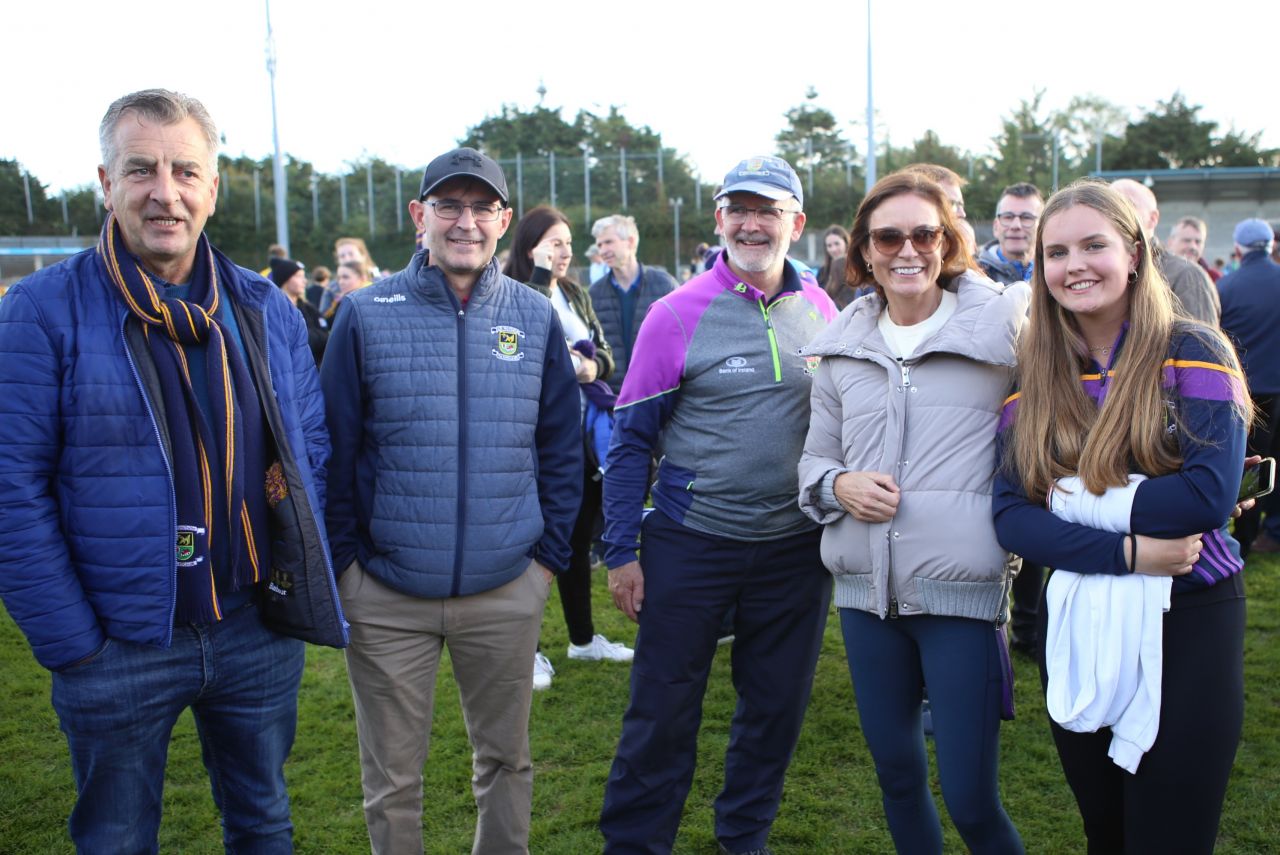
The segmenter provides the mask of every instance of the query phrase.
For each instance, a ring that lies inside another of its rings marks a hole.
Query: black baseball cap
[[[423,199],[442,183],[454,178],[463,177],[478,179],[489,185],[498,195],[504,206],[508,203],[508,192],[505,176],[501,168],[495,161],[478,151],[467,146],[453,150],[437,157],[429,163],[424,172],[419,198]]]

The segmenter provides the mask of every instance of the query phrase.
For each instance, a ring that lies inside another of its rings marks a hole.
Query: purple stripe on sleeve
[[[1203,363],[1192,363],[1171,360],[1164,365],[1164,382],[1166,386],[1175,386],[1180,394],[1184,397],[1208,400],[1243,402],[1245,392],[1244,385],[1240,377],[1224,367],[1216,367]]]
[[[1225,579],[1231,575],[1230,571],[1224,568],[1220,563],[1220,559],[1212,555],[1206,544],[1206,548],[1202,549],[1199,560],[1195,568],[1197,571],[1202,570],[1211,573],[1219,579]]]
[[[1209,564],[1225,578],[1240,572],[1244,564],[1226,545],[1221,530],[1215,530],[1205,534],[1202,539],[1203,547],[1201,555],[1201,563]]]
[[[725,290],[713,272],[706,272],[654,303],[641,325],[626,376],[619,394],[616,406],[620,408],[670,392],[679,387],[683,374],[688,347],[698,321],[712,301]]]

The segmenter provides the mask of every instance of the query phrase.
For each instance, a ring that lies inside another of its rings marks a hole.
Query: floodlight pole
[[[673,227],[674,261],[673,274],[678,280],[681,262],[680,249],[680,211],[683,204],[683,197],[668,198],[669,205],[672,207],[674,214]]]
[[[866,47],[867,63],[867,102],[866,113],[867,135],[866,179],[866,193],[870,190],[877,180],[876,147],[874,119],[872,64],[872,0],[867,0],[867,43]]]
[[[270,82],[272,123],[274,152],[274,192],[277,242],[289,253],[289,232],[287,214],[287,182],[279,139],[277,115],[275,80],[276,55],[270,16],[270,0],[264,0],[266,12],[267,35],[266,56]]]

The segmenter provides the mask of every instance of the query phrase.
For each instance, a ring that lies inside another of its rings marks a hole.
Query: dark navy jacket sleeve
[[[993,512],[997,539],[1003,548],[1030,561],[1050,567],[1084,573],[1125,574],[1129,572],[1124,553],[1127,538],[1123,534],[1107,532],[1087,526],[1064,521],[1043,506],[1032,503],[1023,490],[1020,482],[1002,469],[996,472],[993,488]],[[1003,436],[998,444],[998,459],[1003,459]]]
[[[327,493],[326,470],[331,451],[330,439],[325,422],[324,400],[319,383],[319,377],[310,345],[310,334],[302,314],[296,310],[282,313],[289,324],[290,365],[294,378],[299,417],[306,446],[307,463],[311,471],[317,505],[315,512],[323,518]]]
[[[583,478],[583,450],[580,395],[568,348],[564,344],[563,329],[553,311],[545,351],[538,420],[535,435],[538,494],[544,522],[544,532],[535,546],[533,558],[556,574],[567,569],[572,550],[569,542],[581,502]]]
[[[1197,335],[1185,335],[1173,358],[1167,361],[1164,370],[1177,415],[1176,424],[1171,420],[1170,429],[1178,429],[1183,463],[1178,472],[1150,479],[1137,487],[1130,523],[1134,532],[1157,537],[1171,538],[1206,533],[1222,526],[1235,506],[1241,482],[1247,431],[1240,414],[1246,391],[1243,375],[1225,365],[1221,355]]]
[[[55,341],[34,301],[20,283],[0,303],[0,538],[0,594],[8,611],[26,637],[39,663],[54,671],[84,659],[102,647],[106,637],[71,562],[68,547],[61,528],[59,508],[53,492],[60,452],[59,404],[61,364]]]
[[[357,485],[357,465],[364,438],[364,422],[365,412],[362,349],[358,312],[354,301],[345,301],[337,313],[320,371],[320,387],[322,391],[326,422],[333,449],[328,465],[325,518],[335,573],[340,575],[357,558],[358,530],[356,497]]]

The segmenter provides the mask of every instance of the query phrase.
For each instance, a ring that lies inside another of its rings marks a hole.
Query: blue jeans
[[[52,702],[68,741],[78,796],[68,827],[80,853],[157,853],[167,749],[175,722],[185,708],[192,708],[215,801],[221,813],[225,851],[240,853],[292,853],[292,832],[283,766],[293,744],[296,721],[296,700],[304,662],[304,643],[275,634],[263,626],[252,602],[228,614],[222,622],[176,626],[168,650],[111,638],[93,660],[53,673]]]

